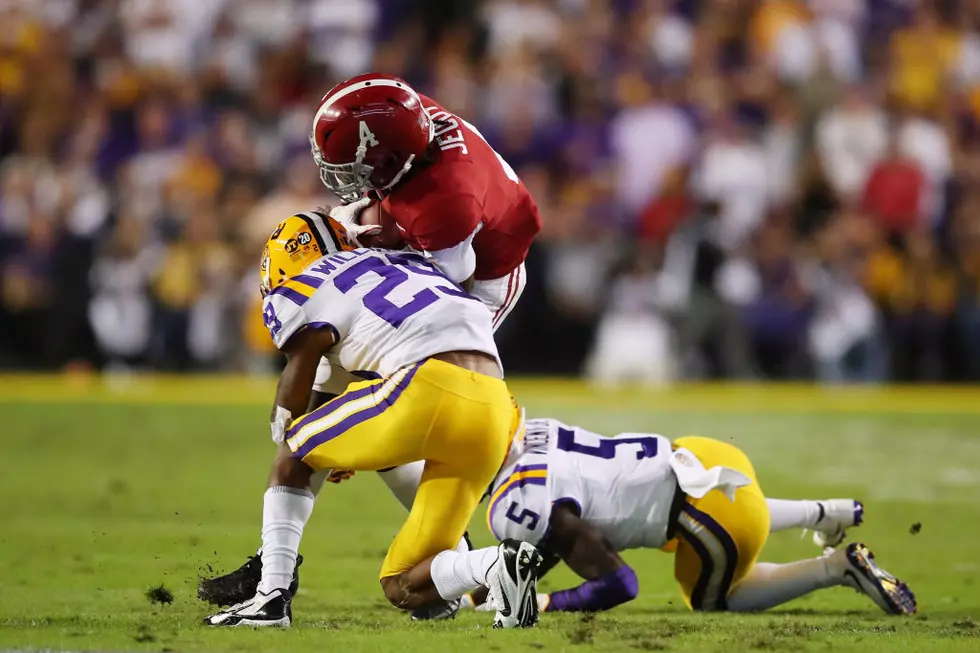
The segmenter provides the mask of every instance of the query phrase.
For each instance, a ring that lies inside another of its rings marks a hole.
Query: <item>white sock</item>
[[[452,600],[460,597],[464,594],[487,584],[487,572],[497,559],[497,547],[486,548],[463,552],[446,550],[436,555],[431,564],[430,573],[434,584],[441,597],[446,600]]]
[[[312,513],[314,498],[311,492],[282,486],[268,488],[264,496],[264,502],[262,536],[262,577],[258,587],[260,592],[267,593],[275,589],[287,589],[291,583],[303,530]]]
[[[386,471],[377,472],[392,493],[405,509],[410,511],[418,489],[424,468],[424,461],[418,461],[398,466]]]
[[[424,468],[424,461],[418,461],[398,466],[386,471],[378,472],[379,477],[385,482],[391,492],[406,510],[411,510],[421,479]],[[469,547],[464,537],[458,544],[455,550],[459,552],[469,552]]]
[[[773,532],[795,528],[815,528],[817,523],[824,514],[819,502],[810,500],[793,500],[765,499],[769,509],[771,522],[770,531]]]
[[[810,593],[818,589],[841,585],[843,575],[841,550],[829,556],[798,561],[786,564],[757,563],[728,595],[727,602],[729,611],[744,612],[760,611],[782,604]]]

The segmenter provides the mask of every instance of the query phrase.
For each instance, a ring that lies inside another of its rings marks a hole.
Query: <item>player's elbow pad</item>
[[[615,606],[635,599],[638,595],[639,586],[637,577],[634,570],[628,565],[624,565],[614,572],[605,575],[597,580],[605,580],[608,590],[610,601],[616,601]]]
[[[588,603],[587,610],[607,610],[635,599],[638,594],[638,580],[636,574],[630,566],[624,565],[613,572],[610,572],[585,584],[591,586],[592,596]]]

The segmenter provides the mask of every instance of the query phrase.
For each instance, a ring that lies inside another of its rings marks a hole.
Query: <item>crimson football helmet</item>
[[[434,137],[434,128],[418,94],[403,80],[392,76],[370,73],[354,77],[335,86],[323,98],[314,118],[310,138],[312,153],[324,184],[346,204],[356,201],[368,191],[381,191],[391,188],[410,170],[415,159],[424,154]]]

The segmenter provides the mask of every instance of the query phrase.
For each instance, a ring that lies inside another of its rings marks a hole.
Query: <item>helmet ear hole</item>
[[[281,268],[279,268],[278,271],[280,275],[284,277],[286,276],[286,272]]]

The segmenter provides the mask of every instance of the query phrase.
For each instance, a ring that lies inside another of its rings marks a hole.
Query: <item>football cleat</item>
[[[870,597],[885,613],[897,615],[913,615],[917,609],[917,603],[913,593],[906,584],[882,569],[876,564],[874,555],[865,544],[851,543],[845,551],[847,563],[844,573],[844,584]]]
[[[414,610],[411,614],[411,621],[417,621],[435,620],[446,619],[454,619],[459,611],[461,604],[461,599],[458,598],[450,601],[443,601]]]
[[[254,627],[270,627],[289,628],[291,624],[291,598],[286,590],[276,589],[267,594],[257,593],[253,598],[227,609],[205,618],[204,623],[210,626],[233,627],[245,626]]]
[[[496,610],[493,628],[533,627],[538,620],[537,581],[539,571],[543,558],[534,546],[528,543],[510,539],[502,541],[498,548],[498,557],[488,572],[489,600]]]
[[[864,508],[862,502],[852,499],[834,499],[817,502],[823,512],[814,529],[813,542],[821,548],[835,547],[842,543],[846,536],[846,529],[851,527],[858,526],[863,522]]]
[[[225,575],[201,580],[198,587],[198,599],[219,606],[233,606],[249,600],[257,594],[262,571],[261,549],[253,556],[249,556],[246,562],[239,568]],[[303,556],[299,554],[294,570],[292,580],[288,589],[290,596],[295,596],[299,588],[299,580],[298,569],[303,561]]]

